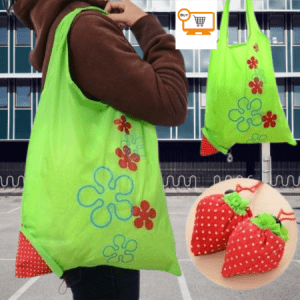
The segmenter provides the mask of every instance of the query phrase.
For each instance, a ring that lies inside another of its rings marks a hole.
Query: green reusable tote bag
[[[66,270],[78,267],[92,267],[100,265],[106,265],[129,269],[161,270],[177,276],[182,275],[177,258],[174,237],[169,217],[159,162],[157,133],[154,125],[124,113],[102,102],[92,101],[85,96],[72,80],[69,72],[67,35],[76,16],[86,10],[96,10],[107,16],[107,11],[95,6],[75,9],[63,18],[56,31],[46,80],[31,133],[25,171],[25,182],[21,210],[21,231],[57,276],[61,277]]]
[[[203,135],[201,149],[201,155],[208,155],[220,152],[227,154],[232,146],[237,143],[243,144],[266,143],[281,143],[286,142],[292,145],[298,145],[292,135],[281,104],[274,72],[271,48],[269,40],[260,29],[255,17],[252,0],[246,0],[246,11],[248,38],[246,43],[228,46],[228,29],[230,0],[226,0],[221,22],[220,33],[216,50],[211,50],[207,84],[205,119],[205,125],[202,129]]]

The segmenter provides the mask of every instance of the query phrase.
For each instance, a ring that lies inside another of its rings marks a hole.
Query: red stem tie
[[[237,183],[236,189],[235,191],[239,193],[240,191],[244,190],[248,190],[253,193],[255,193],[257,190],[263,183],[262,181],[259,181],[257,184],[252,187],[249,188],[245,187],[244,188],[242,187],[238,184]]]
[[[283,209],[281,209],[277,217],[280,221],[288,220],[292,220],[290,221],[295,220],[296,220],[295,216],[294,218],[283,218],[281,219],[279,218],[281,214],[288,215],[294,215],[294,213],[293,212],[289,213],[284,212]]]

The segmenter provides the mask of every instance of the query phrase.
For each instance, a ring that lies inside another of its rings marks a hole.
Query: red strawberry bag
[[[294,213],[285,213],[281,210],[277,217],[274,216],[268,213],[260,213],[255,218],[247,219],[240,223],[238,225],[232,233],[229,238],[226,251],[225,258],[221,272],[223,277],[227,278],[236,275],[243,274],[264,273],[277,268],[283,256],[285,248],[285,244],[288,240],[288,231],[286,227],[282,225],[281,221],[286,220],[296,220],[296,218],[285,218],[279,219],[281,213],[288,215],[292,215]]]
[[[249,190],[254,193],[263,182],[261,182],[250,188],[243,188],[238,184],[235,191],[231,190],[227,190],[224,194],[215,194],[207,196],[199,202],[197,206],[191,243],[191,251],[196,256],[209,254],[221,251],[225,249],[230,235],[239,223],[252,217],[252,212],[249,206],[250,200],[244,199],[240,196],[239,192],[243,190]]]

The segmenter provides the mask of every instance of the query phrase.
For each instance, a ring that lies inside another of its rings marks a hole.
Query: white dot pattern
[[[43,259],[20,230],[18,245],[15,268],[15,277],[22,278],[26,278],[38,276],[46,274],[52,273],[52,271]]]
[[[240,274],[264,273],[277,268],[284,254],[285,242],[278,236],[268,229],[263,230],[251,222],[250,219],[246,219],[238,224],[228,239],[228,245],[226,250],[225,257],[221,273],[224,278]]]
[[[214,253],[216,252],[225,250],[226,248],[229,236],[240,222],[248,218],[248,214],[242,215],[236,214],[233,210],[223,199],[224,195],[222,194],[207,196],[199,202],[196,210],[195,223],[191,243],[191,250],[195,256]]]

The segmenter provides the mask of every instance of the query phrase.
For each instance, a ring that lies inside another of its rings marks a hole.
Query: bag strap
[[[261,34],[261,30],[257,22],[257,20],[254,11],[253,4],[252,0],[246,0],[246,12],[247,26],[248,40],[249,38],[251,33],[253,33],[256,31]],[[224,7],[220,29],[220,31],[219,40],[228,45],[228,41],[229,37],[228,34],[229,16],[230,0],[226,0]]]

